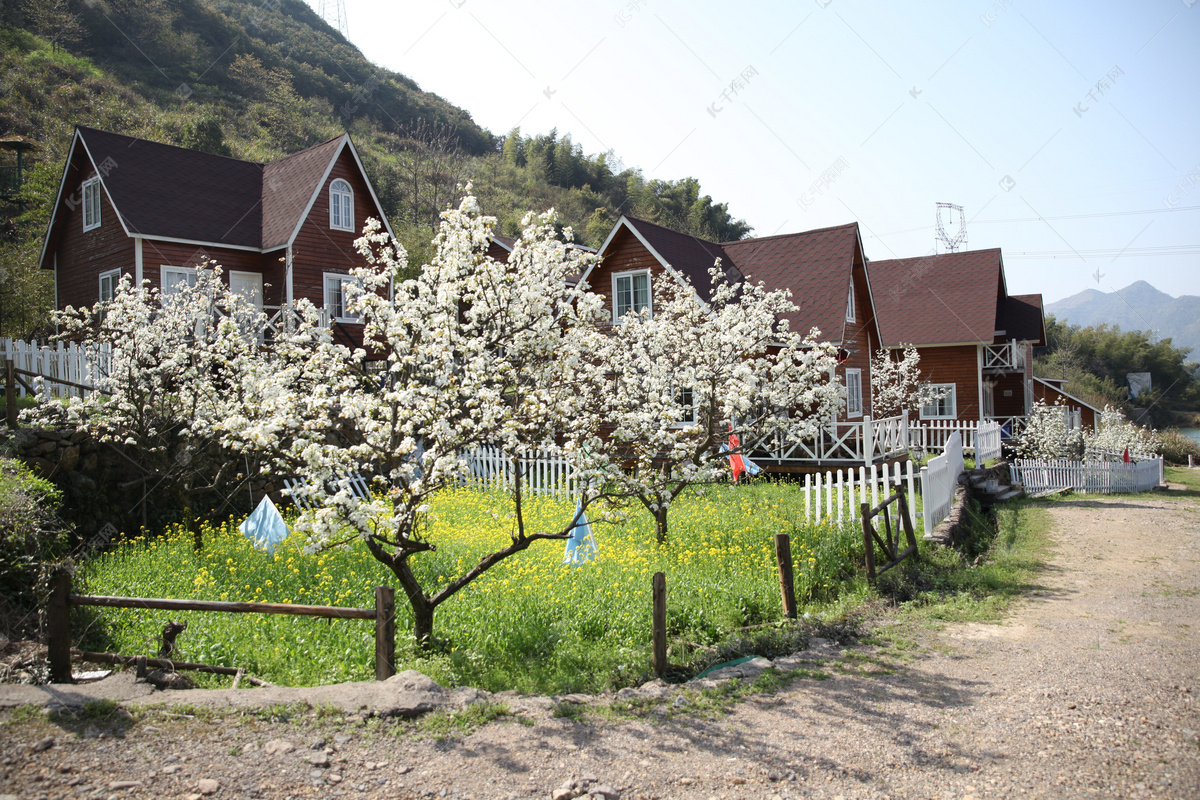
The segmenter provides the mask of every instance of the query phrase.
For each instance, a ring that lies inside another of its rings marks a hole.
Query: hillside
[[[1170,338],[1175,346],[1191,348],[1194,356],[1200,354],[1200,296],[1187,295],[1176,298],[1158,290],[1145,281],[1138,281],[1123,289],[1110,293],[1089,289],[1046,306],[1046,312],[1065,322],[1083,327],[1108,324],[1126,331],[1152,331],[1155,339]]]
[[[486,212],[497,216],[500,233],[516,235],[524,213],[554,207],[580,242],[598,246],[621,212],[717,240],[741,239],[751,228],[702,191],[696,179],[650,180],[612,154],[588,155],[558,130],[530,136],[516,130],[497,135],[475,124],[468,112],[421,88],[404,75],[379,68],[299,0],[0,0],[0,137],[20,135],[39,143],[27,159],[26,181],[17,204],[0,201],[0,335],[28,336],[45,328],[54,292],[48,275],[38,274],[35,263],[74,127],[78,124],[255,161],[271,161],[349,130],[399,238],[410,249],[410,263],[423,263],[439,212],[458,197],[459,187],[471,182]],[[0,153],[3,164],[13,163],[9,153]]]

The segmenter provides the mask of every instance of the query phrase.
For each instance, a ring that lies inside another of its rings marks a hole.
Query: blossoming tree
[[[1031,459],[1047,459],[1078,458],[1083,454],[1084,440],[1082,431],[1072,428],[1069,423],[1069,409],[1063,404],[1049,405],[1039,399],[1032,408],[1025,426],[1015,446],[1020,457]]]
[[[362,539],[373,556],[393,571],[412,609],[415,642],[430,645],[435,609],[494,565],[544,539],[566,540],[576,521],[564,519],[561,529],[531,530],[521,508],[526,484],[514,457],[514,519],[508,542],[437,586],[424,585],[413,568],[413,557],[437,549],[424,527],[433,494],[460,481],[467,470],[463,452],[478,445],[496,445],[512,457],[531,446],[562,453],[577,464],[584,489],[583,508],[598,495],[596,480],[606,472],[593,462],[599,420],[594,407],[603,383],[603,369],[595,357],[602,334],[597,323],[603,316],[600,298],[568,283],[592,257],[556,241],[552,213],[526,217],[524,231],[505,264],[486,256],[494,220],[480,215],[475,199],[467,196],[457,209],[445,212],[435,243],[436,254],[414,279],[394,281],[407,268],[405,251],[372,221],[357,245],[369,266],[353,271],[361,286],[347,289],[349,310],[363,318],[366,348],[351,352],[328,341],[285,343],[270,360],[259,360],[243,378],[244,414],[230,416],[220,425],[228,439],[242,447],[275,451],[277,464],[305,479],[296,496],[308,506],[298,522],[316,548]],[[341,478],[356,471],[372,477],[373,497],[359,499]]]
[[[603,359],[608,372],[604,411],[609,478],[618,493],[637,498],[655,518],[658,543],[667,543],[669,506],[689,485],[713,481],[727,474],[729,454],[748,452],[754,444],[771,437],[794,441],[813,436],[831,417],[842,398],[842,387],[828,378],[837,362],[832,344],[818,342],[815,329],[806,336],[789,330],[785,316],[796,309],[785,292],[769,292],[759,285],[729,283],[718,264],[710,272],[714,289],[707,303],[690,286],[664,274],[655,283],[652,307],[625,315],[604,343]]]
[[[894,416],[906,413],[918,413],[922,406],[945,396],[945,391],[934,389],[921,379],[920,356],[915,346],[903,345],[903,352],[898,359],[888,350],[880,349],[872,361],[873,411],[878,418]]]

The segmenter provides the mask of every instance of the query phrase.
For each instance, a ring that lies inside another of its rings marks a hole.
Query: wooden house
[[[40,267],[54,271],[56,307],[87,307],[110,297],[123,274],[168,294],[181,283],[195,283],[197,268],[207,260],[221,265],[230,288],[249,297],[265,310],[273,326],[287,323],[294,302],[304,297],[323,310],[338,342],[356,346],[362,343],[362,324],[345,310],[342,287],[350,280],[349,270],[364,263],[353,246],[369,216],[379,218],[392,231],[349,135],[344,135],[264,165],[78,126],[66,162],[41,255]]]
[[[904,420],[872,420],[870,416],[871,392],[871,355],[879,346],[879,332],[857,223],[797,233],[719,243],[711,242],[632,217],[622,215],[599,250],[600,262],[581,275],[592,291],[603,295],[614,325],[629,311],[653,306],[652,286],[665,273],[693,287],[702,301],[712,293],[709,271],[718,259],[729,281],[763,283],[768,290],[789,289],[798,309],[788,320],[791,331],[820,330],[819,341],[830,342],[838,349],[839,363],[832,377],[847,387],[845,404],[816,441],[757,452],[754,459],[777,472],[860,465],[894,457],[907,450],[907,431]]]
[[[905,345],[914,345],[920,353],[922,378],[942,395],[919,409],[919,421],[936,424],[997,419],[1010,434],[1019,426],[1039,397],[1058,395],[1075,413],[1092,407],[1033,377],[1032,348],[1047,343],[1041,294],[1009,295],[1000,248],[973,251],[870,262],[867,267],[874,293],[883,346],[896,353]]]

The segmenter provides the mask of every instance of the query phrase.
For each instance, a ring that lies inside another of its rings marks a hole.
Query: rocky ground
[[[1071,499],[1051,503],[1054,548],[1036,586],[1003,624],[953,624],[937,629],[907,629],[913,641],[888,649],[820,641],[796,656],[738,667],[745,675],[679,689],[656,683],[612,697],[526,698],[443,691],[413,672],[384,685],[364,684],[319,689],[155,692],[125,676],[73,689],[0,686],[0,797],[41,798],[185,797],[526,798],[769,798],[1200,797],[1200,636],[1200,502],[1153,495],[1105,500]],[[58,701],[77,705],[84,693],[114,695],[121,703],[47,715],[42,707]],[[412,722],[403,719],[435,706],[439,709]]]

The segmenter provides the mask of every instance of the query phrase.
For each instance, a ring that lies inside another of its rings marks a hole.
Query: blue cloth
[[[267,551],[269,555],[273,555],[275,547],[289,535],[290,530],[274,504],[268,496],[264,496],[262,500],[249,517],[240,524],[238,529],[258,547]]]
[[[598,549],[591,526],[582,510],[582,499],[577,502],[575,517],[578,521],[567,541],[564,556],[563,563],[577,565],[592,561],[597,557]]]

